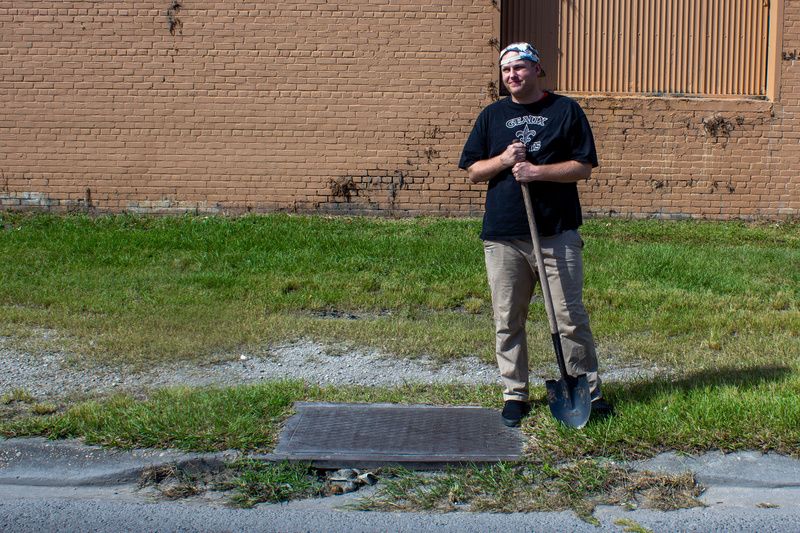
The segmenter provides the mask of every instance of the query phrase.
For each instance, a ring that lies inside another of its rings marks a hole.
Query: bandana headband
[[[536,63],[540,63],[539,52],[533,46],[528,43],[513,43],[504,48],[500,53],[499,57],[500,59],[500,66],[503,66],[514,61],[521,60],[528,60]],[[510,52],[515,52],[519,55],[503,59],[505,55]]]

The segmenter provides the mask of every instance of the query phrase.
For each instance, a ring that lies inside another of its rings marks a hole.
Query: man
[[[492,103],[481,112],[464,147],[459,166],[466,170],[472,183],[488,183],[481,238],[484,242],[485,259],[496,328],[496,356],[504,387],[503,423],[516,427],[529,412],[528,359],[525,326],[529,305],[538,276],[521,188],[529,185],[548,279],[552,295],[568,373],[574,376],[586,373],[589,382],[593,413],[607,415],[613,409],[602,397],[595,347],[582,297],[582,241],[578,231],[582,218],[577,188],[577,181],[588,179],[598,161],[591,129],[580,106],[569,98],[542,90],[539,79],[544,76],[537,49],[527,43],[515,43],[502,50],[499,57],[503,83],[511,96]]]

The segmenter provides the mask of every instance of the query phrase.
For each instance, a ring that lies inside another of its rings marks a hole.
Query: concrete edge
[[[148,462],[136,467],[127,468],[102,474],[68,478],[52,478],[37,476],[0,476],[0,485],[50,487],[82,487],[123,485],[138,482],[146,471],[167,467],[172,467],[193,473],[211,472],[220,471],[228,463],[236,459],[239,455],[228,452],[218,452],[212,454],[208,454],[176,460],[175,458]]]
[[[317,454],[306,456],[302,454],[268,453],[270,454],[258,454],[247,456],[255,460],[273,463],[279,462],[300,463],[309,463],[313,467],[326,470],[343,468],[370,469],[393,467],[400,467],[413,470],[443,470],[454,467],[486,466],[502,462],[514,463],[523,462],[525,458],[518,456],[486,456],[464,457],[449,460],[433,456],[382,456],[380,460],[362,455],[349,455],[321,456]]]

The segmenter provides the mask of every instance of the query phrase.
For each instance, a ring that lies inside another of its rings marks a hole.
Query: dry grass
[[[476,467],[433,474],[401,470],[390,471],[383,475],[381,487],[374,496],[362,499],[354,508],[368,510],[399,511],[416,512],[420,511],[527,512],[572,510],[587,521],[595,522],[592,516],[595,506],[604,504],[668,510],[704,505],[696,499],[703,490],[691,474],[674,475],[632,471],[617,465],[586,459],[557,466],[500,464],[481,468]]]

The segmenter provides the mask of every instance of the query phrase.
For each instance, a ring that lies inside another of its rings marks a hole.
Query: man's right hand
[[[512,167],[517,163],[526,161],[526,154],[527,150],[525,145],[519,141],[513,141],[500,156],[503,164],[506,168]]]

